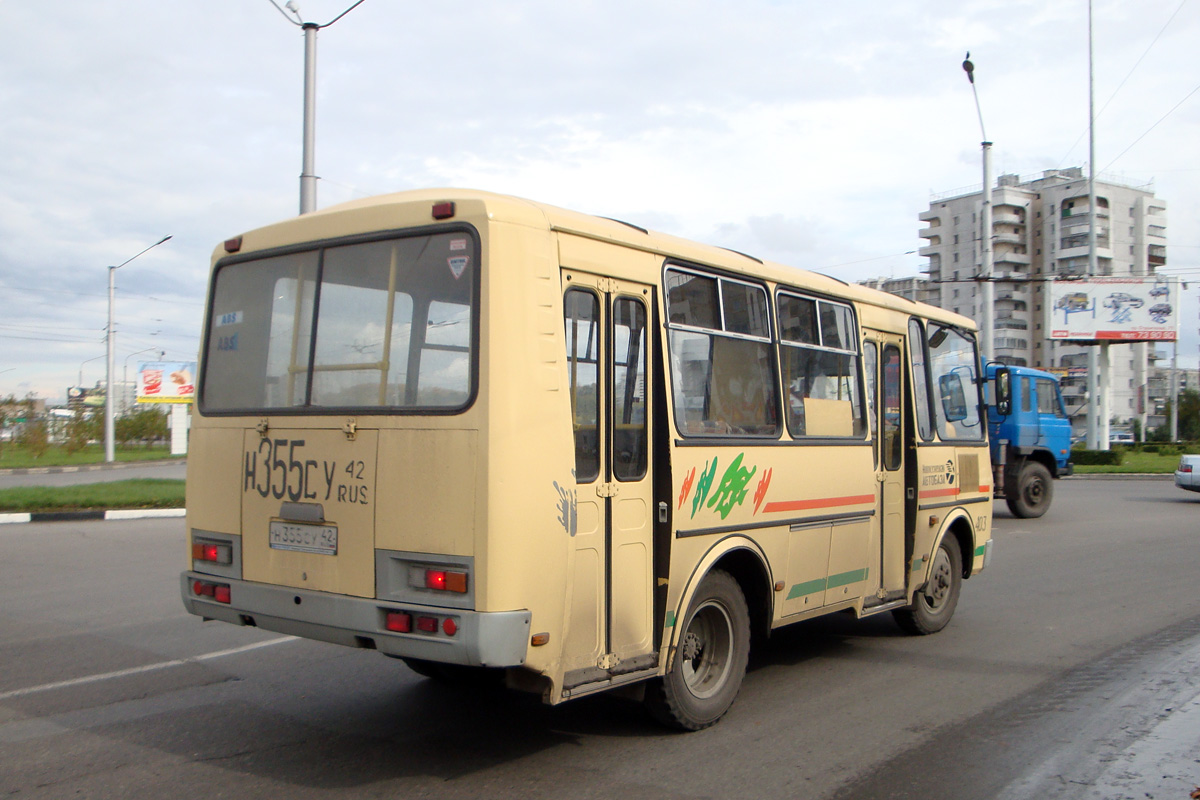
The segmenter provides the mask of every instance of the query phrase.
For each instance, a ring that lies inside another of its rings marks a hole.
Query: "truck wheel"
[[[960,592],[963,578],[962,559],[958,540],[952,535],[946,534],[934,555],[929,579],[925,585],[915,596],[912,604],[905,608],[894,611],[893,615],[897,622],[906,632],[917,635],[925,635],[940,631],[948,624],[955,610]]]
[[[672,665],[667,674],[647,687],[646,705],[656,719],[667,726],[690,731],[706,728],[718,721],[731,706],[739,690],[748,662],[750,624],[747,604],[741,589],[732,576],[722,570],[714,570],[703,579],[688,609]]]
[[[1050,506],[1053,492],[1052,478],[1048,469],[1041,463],[1034,461],[1027,461],[1019,471],[1012,491],[1006,491],[1006,502],[1011,512],[1018,518],[1036,518],[1044,515]]]

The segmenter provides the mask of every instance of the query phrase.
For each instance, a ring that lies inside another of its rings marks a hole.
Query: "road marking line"
[[[246,652],[265,647],[296,640],[299,637],[286,636],[239,647],[216,651],[185,659],[178,659],[106,673],[57,682],[0,693],[0,701],[48,691],[165,669],[214,659]]]

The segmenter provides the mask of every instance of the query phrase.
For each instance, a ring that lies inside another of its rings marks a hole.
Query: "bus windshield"
[[[450,411],[465,408],[473,395],[477,246],[470,232],[461,231],[329,246],[219,265],[215,274],[200,394],[201,407],[208,412],[302,409],[306,411],[372,407]]]

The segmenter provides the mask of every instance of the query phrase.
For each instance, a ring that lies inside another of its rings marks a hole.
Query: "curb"
[[[145,519],[150,518],[180,518],[185,516],[185,509],[181,508],[171,509],[122,509],[43,512],[0,513],[0,524],[15,524],[35,522],[48,522]]]
[[[141,461],[126,461],[111,463],[72,465],[50,467],[0,468],[0,476],[11,475],[35,475],[85,472],[109,470],[160,465],[164,466],[182,464],[186,465],[186,456],[176,458],[153,459]]]

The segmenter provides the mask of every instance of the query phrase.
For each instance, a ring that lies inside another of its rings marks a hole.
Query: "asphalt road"
[[[585,798],[906,798],[1186,798],[1200,775],[1200,594],[1197,590],[1200,498],[1160,481],[1062,481],[1051,514],[1039,521],[1015,521],[998,503],[995,560],[988,571],[966,583],[954,622],[940,635],[905,637],[889,618],[829,618],[784,629],[755,657],[738,701],[725,719],[711,730],[686,735],[663,732],[627,700],[597,696],[551,708],[518,694],[440,686],[379,655],[198,620],[183,613],[176,581],[184,560],[182,520],[11,525],[0,528],[0,794],[18,798],[288,797]]]
[[[0,470],[0,489],[17,487],[40,486],[64,486],[145,478],[172,479],[186,479],[186,461],[172,460],[163,460],[78,468],[50,468],[46,471]]]

